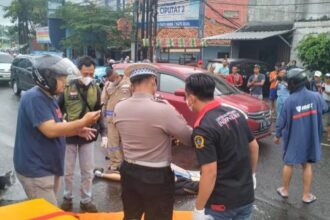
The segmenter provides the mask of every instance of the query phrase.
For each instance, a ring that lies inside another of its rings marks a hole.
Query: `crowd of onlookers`
[[[269,100],[271,107],[274,119],[278,119],[280,113],[285,100],[289,97],[290,93],[288,89],[288,85],[286,79],[287,70],[288,71],[292,69],[297,68],[296,62],[297,61],[293,60],[287,64],[285,62],[277,63],[274,68],[274,70],[269,73]],[[214,63],[211,67],[210,72],[215,74],[226,80],[230,84],[234,86],[239,89],[243,88],[244,81],[242,76],[239,72],[239,67],[234,65],[229,69],[228,61],[224,59],[223,63]],[[322,74],[322,72],[317,70],[313,72],[312,79],[308,81],[308,83],[306,86],[309,90],[320,93],[330,107],[330,73]],[[251,95],[257,98],[261,99],[265,98],[264,95],[264,90],[266,78],[266,74],[262,73],[260,65],[256,64],[254,66],[253,73],[247,80],[247,86]],[[328,126],[328,138],[330,141],[330,126]],[[325,121],[327,122],[330,121],[330,118]]]

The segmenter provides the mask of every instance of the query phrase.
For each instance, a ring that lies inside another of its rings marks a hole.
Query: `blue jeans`
[[[253,203],[237,208],[221,212],[219,211],[215,211],[211,209],[207,208],[205,210],[205,214],[208,215],[212,216],[214,219],[215,220],[251,220],[253,207]]]
[[[278,120],[280,116],[283,106],[285,102],[288,97],[285,96],[285,97],[278,96],[277,100],[276,101],[276,109],[277,115],[276,120]]]

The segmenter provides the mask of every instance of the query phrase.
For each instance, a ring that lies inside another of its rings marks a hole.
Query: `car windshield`
[[[230,85],[222,79],[211,74],[208,74],[214,79],[216,86],[215,92],[214,95],[217,96],[228,95],[240,93],[240,91],[234,87]]]
[[[9,55],[5,54],[0,54],[0,63],[12,63],[13,59],[14,58]]]
[[[240,93],[240,90],[230,85],[224,80],[212,74],[207,74],[210,76],[214,79],[216,86],[215,84],[215,89],[214,96],[218,96],[227,95],[236,94]]]

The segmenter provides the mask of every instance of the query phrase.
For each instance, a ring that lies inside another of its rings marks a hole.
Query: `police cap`
[[[133,64],[126,68],[125,73],[126,76],[130,77],[131,80],[138,76],[147,75],[145,76],[150,75],[157,76],[157,67],[151,64],[143,63],[139,63],[137,64]]]

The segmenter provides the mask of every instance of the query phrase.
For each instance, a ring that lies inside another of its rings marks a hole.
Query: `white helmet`
[[[317,77],[321,77],[322,76],[322,72],[317,70],[317,71],[314,72],[314,76]]]

